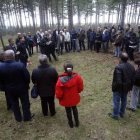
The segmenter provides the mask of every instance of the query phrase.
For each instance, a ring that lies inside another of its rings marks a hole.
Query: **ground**
[[[82,78],[84,82],[84,91],[80,93],[81,98],[81,102],[77,106],[79,114],[80,126],[77,128],[70,128],[67,123],[67,119],[66,115],[65,108],[59,105],[58,99],[55,99],[57,114],[53,117],[51,117],[50,114],[46,117],[43,116],[41,109],[41,102],[39,96],[37,99],[33,99],[30,97],[31,106],[31,112],[36,114],[30,121],[26,122],[16,122],[12,111],[7,111],[6,108],[5,95],[1,91],[0,98],[0,138],[5,140],[9,139],[16,140],[22,139],[25,140],[34,139],[47,140],[45,139],[52,140],[91,140],[95,139],[102,140],[116,140],[120,139],[125,140],[129,140],[133,139],[136,140],[140,140],[140,108],[136,112],[132,112],[127,110],[123,119],[119,117],[119,121],[113,119],[108,116],[108,113],[112,113],[113,109],[112,92],[111,87],[114,69],[117,64],[118,66],[118,59],[113,57],[113,54],[110,53],[106,55],[101,52],[99,54],[91,52],[87,50],[80,53],[77,52],[73,53],[63,53],[65,54],[58,57],[59,61],[50,63],[57,71],[60,75],[64,72],[63,68],[63,64],[69,59],[74,65],[74,72],[77,72]],[[31,75],[33,69],[39,65],[38,59],[39,53],[34,53],[33,57],[30,57],[30,60],[33,64],[27,67]],[[130,103],[130,96],[128,93],[128,100],[127,105],[131,104]],[[30,87],[31,89],[33,85],[31,81]],[[35,52],[35,47],[33,51]],[[30,90],[29,92],[29,97],[30,95]],[[133,62],[129,62],[133,64]]]

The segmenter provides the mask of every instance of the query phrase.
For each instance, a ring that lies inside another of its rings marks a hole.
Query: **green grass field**
[[[0,139],[9,140],[7,139],[16,140],[30,140],[34,139],[47,140],[92,140],[96,139],[101,140],[140,140],[140,108],[136,112],[132,112],[127,110],[124,118],[119,118],[119,121],[114,120],[108,116],[108,113],[112,113],[113,109],[113,105],[111,85],[112,83],[113,73],[115,66],[119,63],[117,58],[115,58],[110,53],[106,55],[101,52],[99,54],[88,51],[83,51],[80,53],[76,52],[68,53],[58,57],[59,61],[57,62],[53,61],[51,64],[57,71],[60,75],[64,72],[63,65],[65,61],[70,60],[74,65],[74,72],[77,72],[82,78],[84,82],[84,91],[80,93],[81,98],[81,102],[77,105],[79,113],[80,126],[78,128],[74,127],[73,129],[68,126],[67,121],[66,113],[64,107],[60,106],[57,99],[55,99],[57,114],[53,117],[50,116],[50,114],[46,117],[43,116],[41,108],[41,102],[39,96],[37,99],[33,99],[30,97],[31,106],[31,112],[36,114],[30,121],[26,122],[16,122],[12,111],[6,111],[6,105],[5,96],[3,92],[0,93]],[[27,67],[31,75],[33,69],[39,65],[38,59],[37,59],[40,53],[36,53],[29,60],[34,64]],[[128,95],[128,100],[127,105],[131,104],[130,103],[130,95]],[[4,37],[4,41],[7,46],[6,41],[6,37]],[[30,87],[31,89],[33,85],[31,81]],[[33,51],[35,52],[35,47]],[[30,90],[29,92],[29,97],[30,95]]]

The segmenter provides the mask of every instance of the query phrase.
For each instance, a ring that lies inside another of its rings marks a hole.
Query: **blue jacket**
[[[79,30],[78,28],[77,33],[80,32],[80,28]],[[82,30],[85,34],[85,30],[82,29]]]
[[[33,45],[33,42],[34,40],[32,36],[27,36],[27,44],[29,45]]]
[[[94,32],[90,32],[90,40],[91,42],[95,41],[96,34],[95,30]]]
[[[105,42],[109,42],[109,33],[105,33],[107,34],[103,34],[102,37],[102,41]]]
[[[16,62],[15,60],[6,60],[5,62],[0,65],[0,83],[1,85],[5,85],[6,87],[7,92],[13,96],[20,96],[24,94],[24,93],[28,91],[29,87],[30,79],[30,75],[28,71],[24,65],[24,64],[20,62]]]
[[[77,31],[73,30],[70,31],[71,39],[76,39],[77,37]]]

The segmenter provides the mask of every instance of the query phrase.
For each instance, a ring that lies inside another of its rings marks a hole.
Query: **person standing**
[[[88,47],[88,51],[90,48],[90,34],[92,30],[91,31],[91,26],[89,26],[89,29],[87,31],[87,39],[88,45],[87,43]]]
[[[59,33],[57,40],[58,44],[57,43],[58,49],[58,56],[60,52],[60,47],[61,49],[61,56],[63,53],[64,39],[65,39],[63,33],[62,35],[62,31],[60,31],[60,35]]]
[[[110,29],[110,34],[111,36],[112,31],[113,29],[116,34],[116,28],[114,27],[114,23]]]
[[[19,50],[17,53],[17,50],[14,44],[14,40],[11,38],[8,39],[9,45],[10,48],[12,48],[10,49],[14,51],[15,55],[15,59],[18,63],[19,59],[18,57],[20,53]]]
[[[131,36],[131,35],[133,32],[133,28],[130,28],[129,32],[125,35],[126,40],[125,41],[125,49],[127,54],[130,54],[128,53],[129,47],[129,43]]]
[[[98,54],[101,47],[102,35],[100,32],[100,29],[98,29],[95,37],[95,43],[97,48],[97,52]]]
[[[60,30],[58,30],[58,26],[56,26],[54,31],[53,32],[53,36],[55,44],[55,48],[57,48],[57,47],[58,41],[57,43],[58,39],[57,41],[58,38],[58,34],[60,33]]]
[[[134,51],[137,47],[138,39],[136,35],[136,33],[132,33],[131,36],[130,40],[129,41],[129,47],[128,52],[130,59],[130,60],[134,61],[134,56],[133,55]]]
[[[96,33],[94,28],[92,28],[92,32],[90,34],[90,48],[91,52],[94,44],[94,52],[96,50],[95,45],[95,41]]]
[[[26,68],[28,56],[26,50],[27,48],[28,50],[28,47],[26,43],[25,45],[25,41],[24,37],[20,37],[20,41],[17,45],[17,52],[20,52],[19,56],[20,62],[22,62],[25,66]]]
[[[127,93],[132,90],[133,83],[135,74],[135,69],[133,65],[127,62],[128,58],[128,57],[127,53],[121,52],[119,56],[119,65],[115,67],[113,78],[112,88],[113,94],[113,114],[109,113],[108,115],[113,118],[117,120],[118,120],[118,117],[120,113],[120,117],[124,118],[125,110],[127,102]],[[120,99],[121,101],[121,107],[119,110],[120,103]]]
[[[42,29],[40,29],[40,34],[42,39],[44,36],[44,32],[43,34]]]
[[[110,34],[110,40],[111,48],[115,49],[113,48],[115,48],[114,45],[115,39],[117,34],[116,33],[114,29],[112,29],[112,32]]]
[[[36,51],[38,54],[38,46],[41,53],[41,48],[40,43],[42,36],[41,37],[39,30],[38,32],[37,30],[36,35],[34,35],[34,40],[36,44]]]
[[[75,45],[77,49],[77,52],[81,52],[79,50],[79,48],[77,44],[77,32],[76,32],[74,27],[73,27],[70,33],[72,42],[73,50],[75,53]]]
[[[139,41],[138,39],[139,43],[139,50],[138,55],[140,52],[140,24],[138,27],[139,32],[138,30],[139,36]]]
[[[122,31],[120,29],[118,32],[118,36],[117,34],[116,38],[114,42],[115,48],[115,55],[114,56],[119,58],[119,55],[121,51],[121,45],[123,41],[124,36],[123,38]]]
[[[71,52],[70,45],[70,36],[69,31],[68,33],[66,29],[64,29],[64,31],[63,36],[64,34],[65,47],[66,52]],[[68,46],[68,47],[67,48],[67,46]]]
[[[107,54],[108,52],[108,46],[109,38],[108,31],[109,30],[105,29],[105,32],[102,36],[103,48],[103,52]]]
[[[7,110],[12,110],[11,102],[10,102],[7,92],[6,88],[4,83],[1,83],[0,86],[0,91],[1,91],[5,92],[6,102],[7,106]],[[0,50],[0,66],[3,62],[4,63],[5,58],[4,57],[4,51],[2,50]]]
[[[28,32],[28,34],[27,39],[30,50],[32,56],[33,53],[33,41],[34,43],[33,37],[32,37],[30,32]]]
[[[15,116],[15,120],[19,122],[23,121],[22,120],[22,118],[19,106],[19,98],[20,100],[22,105],[23,115],[23,120],[26,121],[30,120],[34,115],[35,114],[31,114],[30,109],[30,105],[28,92],[30,80],[30,76],[28,71],[24,65],[24,64],[15,61],[14,51],[12,50],[7,50],[4,55],[5,59],[5,61],[4,63],[0,65],[0,84],[5,84],[7,92],[10,102],[11,102],[13,111]]]
[[[136,71],[135,77],[134,78],[134,82],[131,95],[130,106],[127,106],[126,109],[129,110],[135,111],[137,106],[139,109],[140,107],[140,58],[137,59],[136,58],[134,62],[137,66],[138,64],[138,67]]]
[[[16,46],[20,41],[21,33],[17,33],[18,37],[17,36],[15,43],[16,41]]]
[[[86,36],[85,37],[85,33],[82,29],[81,27],[80,30],[77,35],[77,36],[79,40],[80,51],[81,49],[82,51],[82,47],[83,45],[83,49],[85,52],[85,47],[84,40]],[[82,44],[82,45],[81,46],[81,44]]]
[[[46,116],[48,115],[48,104],[49,106],[51,116],[54,116],[56,112],[55,107],[55,101],[54,103],[55,97],[55,86],[57,82],[58,78],[58,74],[56,70],[48,64],[47,60],[47,56],[43,54],[39,56],[38,59],[40,63],[41,64],[37,67],[39,68],[34,69],[32,73],[32,80],[33,84],[37,84],[38,93],[41,99],[41,103],[43,115]],[[37,77],[37,81],[36,82],[35,77]]]
[[[80,96],[79,94],[82,90],[83,92],[83,81],[82,79],[77,73],[73,72],[73,64],[69,61],[64,64],[64,69],[65,73],[59,76],[59,78],[56,85],[55,90],[56,98],[59,99],[59,103],[60,105],[65,107],[67,115],[69,127],[73,128],[72,114],[71,110],[73,110],[73,114],[75,119],[76,125],[77,128],[79,126],[78,111],[76,106],[80,101]]]

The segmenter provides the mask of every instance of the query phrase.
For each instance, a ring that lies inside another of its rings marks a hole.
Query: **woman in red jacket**
[[[59,99],[59,104],[65,107],[67,115],[68,121],[68,123],[72,129],[73,127],[72,114],[71,109],[73,110],[74,118],[75,118],[76,126],[77,127],[79,126],[78,113],[76,105],[80,102],[80,96],[79,94],[82,90],[83,92],[83,82],[82,78],[77,74],[78,73],[72,72],[73,68],[73,64],[69,61],[65,63],[64,66],[65,73],[59,76],[59,78],[57,82],[55,91],[56,97],[57,98]]]

